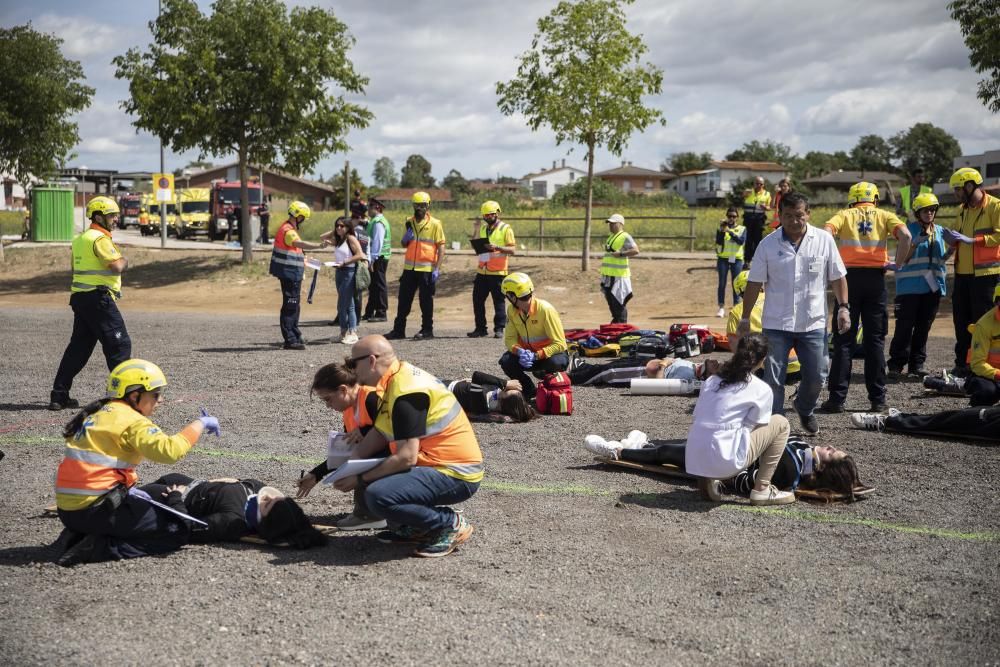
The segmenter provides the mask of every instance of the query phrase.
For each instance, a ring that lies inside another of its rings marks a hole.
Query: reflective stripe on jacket
[[[414,238],[406,247],[404,259],[404,270],[412,270],[422,272],[432,272],[438,258],[438,243],[443,242],[444,236],[440,221],[428,215],[422,223],[412,223]]]
[[[737,225],[733,227],[721,230],[723,241],[722,245],[717,246],[717,257],[724,259],[734,258],[740,260],[744,259],[745,227],[741,225]],[[744,243],[739,242],[739,238],[744,238]]]
[[[295,224],[287,219],[279,228],[275,234],[269,270],[270,274],[281,279],[296,281],[302,281],[304,274],[304,255],[302,249],[287,245],[285,237],[288,231],[297,231]]]
[[[916,294],[928,294],[932,291],[925,275],[930,270],[938,285],[938,291],[943,297],[946,293],[946,283],[947,267],[945,259],[948,249],[939,226],[932,225],[927,241],[916,243],[917,239],[923,234],[923,226],[919,223],[909,223],[908,228],[914,243],[914,252],[909,262],[898,268],[895,275],[897,295]]]
[[[994,307],[980,318],[976,323],[972,332],[972,342],[970,352],[970,369],[978,376],[991,380],[1000,381],[1000,308]]]
[[[478,273],[488,275],[508,275],[508,255],[500,252],[486,252],[478,255]],[[480,229],[480,239],[487,239],[493,246],[502,247],[509,245],[507,236],[510,228],[505,222],[498,221],[492,230],[488,230],[488,226],[484,223]]]
[[[861,204],[852,208],[841,210],[826,223],[826,228],[836,239],[842,259],[846,267],[861,268],[884,268],[888,261],[888,252],[887,245],[888,237],[894,233],[896,228],[904,224],[895,214],[868,204]]]
[[[110,240],[110,234],[98,229],[91,227],[73,239],[72,245],[73,265],[73,275],[71,287],[71,292],[80,292],[93,291],[102,287],[107,288],[116,298],[120,296],[122,279],[121,274],[109,269],[107,263],[98,257],[95,251],[95,244],[100,240],[106,237]]]
[[[513,352],[519,349],[524,349],[534,351],[540,360],[568,350],[565,333],[557,310],[545,300],[534,297],[526,315],[512,305],[507,305],[507,325],[504,330],[504,342],[507,349]]]
[[[622,230],[616,234],[610,235],[607,239],[605,245],[605,253],[603,257],[600,272],[601,275],[615,277],[630,277],[629,261],[629,257],[616,257],[613,253],[620,251],[627,241],[631,240],[631,236]]]

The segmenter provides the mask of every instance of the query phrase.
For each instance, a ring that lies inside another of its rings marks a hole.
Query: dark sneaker
[[[813,435],[817,434],[819,431],[818,421],[814,415],[806,415],[798,414],[800,422],[802,427],[808,434]]]
[[[819,405],[819,411],[826,414],[835,414],[844,413],[845,409],[843,403],[837,403],[832,400],[828,400]]]
[[[709,501],[718,503],[722,501],[722,486],[719,479],[701,478],[698,482],[699,489],[703,497]]]
[[[386,322],[388,318],[384,315],[374,315],[368,318],[368,322],[372,323],[377,322]]]
[[[500,339],[504,338],[504,331],[503,329],[499,329],[494,332],[493,337],[496,339]]]
[[[903,368],[896,368],[888,367],[886,374],[888,379],[893,380],[899,380],[903,373]]]
[[[405,333],[393,330],[384,335],[384,338],[388,340],[400,340],[406,338]]]
[[[963,365],[957,365],[951,369],[950,374],[956,377],[964,378],[969,376],[971,371],[969,366]]]
[[[472,338],[487,337],[489,334],[487,330],[477,329],[465,334],[469,337]]]
[[[50,396],[50,403],[48,407],[49,410],[57,411],[65,409],[78,409],[80,406],[79,402],[75,399],[64,397]]]
[[[92,562],[98,562],[106,559],[106,537],[88,534],[71,546],[60,556],[56,560],[57,564],[64,567],[71,567],[78,564]]]
[[[48,550],[51,555],[53,561],[60,559],[69,549],[73,547],[87,535],[67,528],[64,528],[53,544],[49,546]]]
[[[419,557],[430,558],[443,557],[454,551],[456,547],[468,540],[474,530],[473,526],[461,515],[457,515],[458,519],[458,527],[445,529],[436,534],[431,541],[424,542],[415,550],[414,555]]]
[[[910,368],[909,375],[916,378],[920,379],[929,374],[924,366],[919,366],[911,369]]]
[[[283,345],[283,349],[288,350],[305,350],[306,346],[302,342],[288,343],[287,342]]]
[[[876,413],[881,413],[885,412],[889,408],[884,400],[877,400],[875,401],[871,401],[871,412]]]
[[[413,336],[413,340],[426,340],[433,339],[434,335],[432,331],[422,331],[424,330],[416,332],[418,333]]]
[[[398,528],[382,531],[376,534],[376,539],[380,542],[386,544],[420,544],[427,540],[427,534],[412,527],[408,526],[399,526]]]

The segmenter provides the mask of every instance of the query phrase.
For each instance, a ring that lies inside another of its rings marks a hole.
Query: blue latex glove
[[[415,239],[415,235],[412,228],[408,227],[401,241],[404,247],[408,246],[410,242],[411,242]]]
[[[209,414],[207,410],[203,406],[200,410],[201,415],[199,419],[203,425],[205,432],[219,436],[221,436],[221,432],[219,422],[217,418]]]
[[[440,269],[436,268],[432,270],[431,275],[431,284],[435,284],[438,280],[440,276]]]
[[[522,368],[529,369],[535,364],[535,354],[529,350],[522,349],[518,351],[519,363]]]
[[[954,230],[947,228],[942,228],[942,234],[949,243],[960,243],[973,244],[974,240],[969,237]]]

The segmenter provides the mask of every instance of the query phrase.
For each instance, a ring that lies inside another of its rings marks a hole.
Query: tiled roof
[[[430,197],[432,203],[436,201],[441,202],[448,202],[453,201],[451,190],[440,188],[390,188],[385,190],[376,197],[383,201],[409,201],[414,193],[421,191],[426,192]]]

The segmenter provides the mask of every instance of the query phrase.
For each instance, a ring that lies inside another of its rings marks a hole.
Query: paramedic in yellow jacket
[[[966,393],[970,395],[970,405],[974,407],[981,406],[992,406],[1000,401],[1000,283],[993,291],[994,307],[981,317],[977,322],[972,333],[972,347],[970,363],[972,373],[966,381],[965,386]]]
[[[503,280],[501,288],[507,301],[507,326],[505,330],[504,343],[508,351],[501,356],[498,362],[508,377],[521,383],[523,393],[528,400],[533,400],[536,392],[535,384],[526,372],[551,372],[564,371],[569,363],[565,333],[557,310],[550,303],[533,296],[534,287],[530,277],[523,273],[512,273]]]
[[[478,267],[473,286],[472,300],[475,328],[466,335],[471,338],[488,336],[486,313],[486,297],[492,297],[494,312],[493,324],[495,338],[503,338],[506,319],[504,298],[500,286],[505,276],[509,273],[508,258],[515,254],[516,242],[513,230],[509,225],[499,219],[501,208],[498,202],[490,200],[483,203],[481,207],[481,218],[475,221],[470,238],[483,240],[488,243],[486,251],[478,255]]]
[[[421,329],[414,335],[413,340],[427,340],[433,338],[433,310],[436,287],[445,253],[446,240],[441,221],[429,214],[431,200],[427,192],[415,192],[411,198],[414,215],[405,221],[406,230],[400,242],[405,249],[403,271],[401,275],[397,304],[397,313],[392,330],[384,337],[389,340],[406,338],[406,322],[412,307],[413,298],[419,293],[419,304],[421,312]]]
[[[333,486],[344,493],[363,486],[365,503],[372,514],[387,521],[393,528],[377,535],[379,541],[390,543],[413,543],[417,545],[414,555],[428,558],[446,556],[471,536],[474,528],[466,519],[447,506],[467,500],[477,491],[484,476],[482,452],[467,416],[452,393],[433,375],[397,358],[391,344],[382,336],[369,334],[354,344],[345,365],[354,370],[361,385],[375,386],[381,396],[373,427],[354,448],[352,458],[380,457],[387,445],[391,454],[374,467],[359,474],[338,479]]]
[[[106,397],[88,404],[68,423],[63,432],[66,442],[62,460],[56,472],[55,491],[58,514],[65,527],[56,545],[57,562],[64,567],[80,563],[123,559],[170,552],[187,543],[189,526],[170,511],[151,505],[149,496],[134,488],[138,478],[135,468],[145,459],[164,464],[175,463],[185,456],[205,431],[219,435],[219,421],[202,409],[202,416],[171,437],[149,419],[163,399],[168,382],[161,369],[153,363],[139,359],[129,359],[116,366],[108,376]],[[186,513],[180,492],[169,488],[164,497],[151,499]]]

